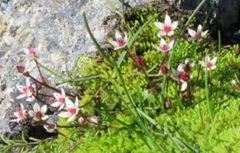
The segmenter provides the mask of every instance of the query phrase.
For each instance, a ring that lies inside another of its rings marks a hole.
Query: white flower
[[[187,61],[186,59],[184,64],[182,63],[178,65],[177,70],[178,71],[174,70],[173,71],[173,75],[174,73],[173,79],[180,82],[181,84],[181,91],[185,91],[186,90],[188,86],[188,82],[190,79],[190,72],[191,68],[193,65],[194,64],[190,64],[188,60]]]
[[[214,70],[216,67],[217,57],[212,57],[214,58],[210,60],[210,57],[207,55],[203,61],[200,61],[200,63],[203,67],[207,69],[207,71]]]
[[[33,110],[29,111],[29,115],[34,118],[32,119],[35,121],[43,121],[48,119],[48,115],[45,115],[45,114],[47,111],[47,105],[43,105],[41,108],[38,103],[35,103],[33,106]]]
[[[35,90],[36,89],[35,85],[31,84],[29,78],[26,78],[26,85],[17,85],[17,89],[19,90],[20,94],[17,98],[16,96],[16,99],[21,99],[27,97],[26,101],[32,101],[36,98],[34,98]]]
[[[57,93],[53,93],[53,95],[55,98],[55,102],[52,104],[50,105],[53,107],[59,107],[59,110],[63,109],[63,108],[65,105],[66,97],[64,89],[62,87],[61,92],[61,94]]]
[[[121,35],[119,31],[116,31],[115,36],[115,40],[109,40],[110,43],[114,46],[114,50],[117,50],[123,48],[127,45],[128,37],[126,33],[124,33],[124,37]]]
[[[169,15],[167,15],[166,14],[164,23],[160,22],[155,22],[155,26],[160,29],[160,31],[158,35],[161,37],[164,36],[170,36],[174,35],[174,31],[177,27],[178,26],[178,22],[177,21],[173,22],[172,23],[171,19]]]
[[[78,114],[79,110],[78,105],[79,107],[79,103],[78,98],[75,99],[75,103],[74,103],[68,98],[66,98],[66,106],[65,110],[67,111],[63,111],[58,114],[58,116],[64,118],[68,118],[67,122],[68,121],[69,122],[73,120],[74,120],[75,116]]]
[[[14,115],[16,118],[9,121],[13,122],[17,122],[18,123],[24,120],[25,118],[26,120],[26,114],[27,116],[26,111],[27,110],[25,110],[23,105],[21,103],[20,106],[20,110],[15,112],[14,111]]]
[[[172,40],[168,43],[163,39],[161,39],[160,46],[159,47],[155,45],[153,45],[154,48],[164,53],[166,53],[173,48],[174,42],[174,40]]]
[[[191,30],[193,29],[188,29],[188,32],[192,39],[193,37],[194,40],[198,40],[198,41],[202,40],[202,38],[206,37],[206,36],[208,32],[208,30],[204,31],[203,32],[203,28],[200,24],[197,29],[197,31]]]

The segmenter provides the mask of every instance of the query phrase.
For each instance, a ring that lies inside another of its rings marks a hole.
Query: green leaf
[[[120,66],[127,54],[127,51],[123,51],[120,55],[117,62],[117,65]]]

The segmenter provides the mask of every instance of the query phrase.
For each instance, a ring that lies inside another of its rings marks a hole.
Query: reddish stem
[[[42,85],[48,88],[57,92],[61,93],[61,90],[58,89],[44,82],[41,82],[32,76],[28,73],[23,74],[27,77],[31,78],[34,82]],[[78,97],[69,93],[66,93],[66,95],[72,97],[73,98]]]
[[[34,59],[35,62],[39,73],[42,81],[43,82],[45,83],[45,80],[43,76],[38,63],[36,59]]]

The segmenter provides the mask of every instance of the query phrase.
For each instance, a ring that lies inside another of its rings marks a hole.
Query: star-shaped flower
[[[114,46],[114,50],[117,50],[123,48],[127,45],[128,37],[126,33],[125,32],[123,37],[119,31],[116,31],[115,36],[115,40],[109,40],[110,43]]]
[[[38,103],[35,103],[33,106],[33,110],[29,111],[29,115],[33,118],[33,120],[38,122],[39,121],[43,121],[47,120],[49,116],[44,114],[47,112],[47,105],[43,105],[41,108]]]
[[[162,37],[160,44],[160,46],[153,45],[154,48],[162,52],[162,53],[166,53],[170,51],[173,47],[174,43],[174,40],[171,40],[168,44]]]
[[[61,92],[61,94],[57,93],[53,93],[53,95],[55,98],[55,102],[50,105],[53,107],[58,107],[60,111],[62,108],[63,110],[64,105],[65,107],[65,102],[67,97],[66,97],[64,89],[62,87]]]
[[[207,68],[207,71],[214,70],[216,67],[217,57],[213,57],[211,60],[210,57],[207,55],[203,61],[200,61],[200,64],[205,68]]]
[[[169,15],[167,15],[166,14],[164,23],[162,22],[155,22],[155,26],[160,29],[160,31],[158,35],[161,37],[164,36],[172,36],[174,35],[174,31],[177,27],[178,26],[178,22],[176,21],[172,22],[172,21]]]
[[[200,41],[202,40],[202,38],[206,37],[206,36],[208,32],[208,30],[204,31],[203,32],[203,28],[200,24],[197,29],[197,31],[191,30],[193,29],[188,29],[188,32],[192,39]]]
[[[73,120],[74,120],[75,116],[78,114],[79,110],[78,105],[79,107],[79,103],[78,98],[75,99],[75,103],[74,103],[68,98],[66,98],[66,104],[65,111],[60,112],[58,115],[60,117],[64,118],[68,118],[67,122],[68,121],[69,122]]]
[[[29,78],[26,78],[26,85],[17,85],[17,89],[19,90],[20,94],[17,98],[16,96],[16,99],[21,99],[27,97],[26,101],[32,101],[36,98],[34,98],[35,90],[36,89],[35,85],[31,84]]]
[[[24,109],[24,107],[21,103],[20,106],[20,110],[15,112],[14,113],[15,118],[9,121],[13,122],[17,122],[18,123],[26,119],[27,113],[26,114],[26,109]]]

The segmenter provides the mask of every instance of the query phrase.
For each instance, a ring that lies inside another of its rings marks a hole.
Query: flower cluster
[[[178,22],[176,21],[172,22],[172,21],[169,15],[166,15],[165,17],[165,21],[163,22],[155,22],[155,26],[161,31],[157,34],[159,35],[157,36],[161,38],[160,45],[153,45],[154,48],[164,53],[167,53],[173,48],[175,41],[173,38],[170,37],[174,36],[175,31],[173,30],[177,29],[178,25]]]
[[[66,92],[63,88],[59,89],[49,84],[41,71],[40,65],[38,61],[37,50],[38,49],[32,48],[28,49],[24,49],[24,55],[27,60],[26,64],[21,63],[16,66],[17,72],[23,75],[26,79],[25,85],[18,85],[16,86],[20,94],[15,99],[24,99],[32,104],[32,109],[28,109],[24,108],[23,104],[20,104],[20,108],[15,112],[13,114],[13,118],[9,121],[18,123],[25,124],[29,123],[33,125],[40,125],[44,127],[46,131],[52,133],[57,131],[57,123],[50,122],[50,118],[57,115],[60,118],[65,118],[69,122],[74,121],[78,116],[78,121],[80,125],[88,123],[84,120],[88,120],[90,124],[91,123],[98,124],[99,117],[94,115],[90,116],[83,115],[79,116],[80,114],[79,105],[79,100],[78,95]],[[35,63],[38,72],[40,76],[40,80],[31,75],[31,72],[29,68],[33,69]]]
[[[152,46],[157,50],[163,52],[166,57],[164,58],[168,59],[168,52],[174,48],[175,40],[177,40],[173,38],[176,30],[178,26],[178,22],[176,21],[172,21],[169,15],[166,15],[165,18],[164,22],[155,22],[155,26],[161,31],[158,33],[158,37],[160,37],[160,44],[159,46],[155,45]],[[189,60],[185,60],[185,63],[183,63],[179,64],[176,70],[173,69],[171,75],[173,79],[180,83],[180,90],[183,91],[187,90],[188,86],[188,82],[190,81],[191,77],[191,70],[194,66],[194,62],[190,64]],[[190,37],[190,39],[196,41],[201,42],[206,36],[208,32],[208,30],[204,31],[202,25],[199,25],[196,31],[192,29],[188,29],[188,33]],[[211,61],[208,55],[207,55],[204,60],[199,62],[199,63],[202,67],[207,69],[208,71],[213,70],[216,68],[216,64],[217,58],[215,55]],[[163,75],[167,75],[169,72],[170,67],[168,65],[169,60],[160,66],[159,70],[159,74]]]

